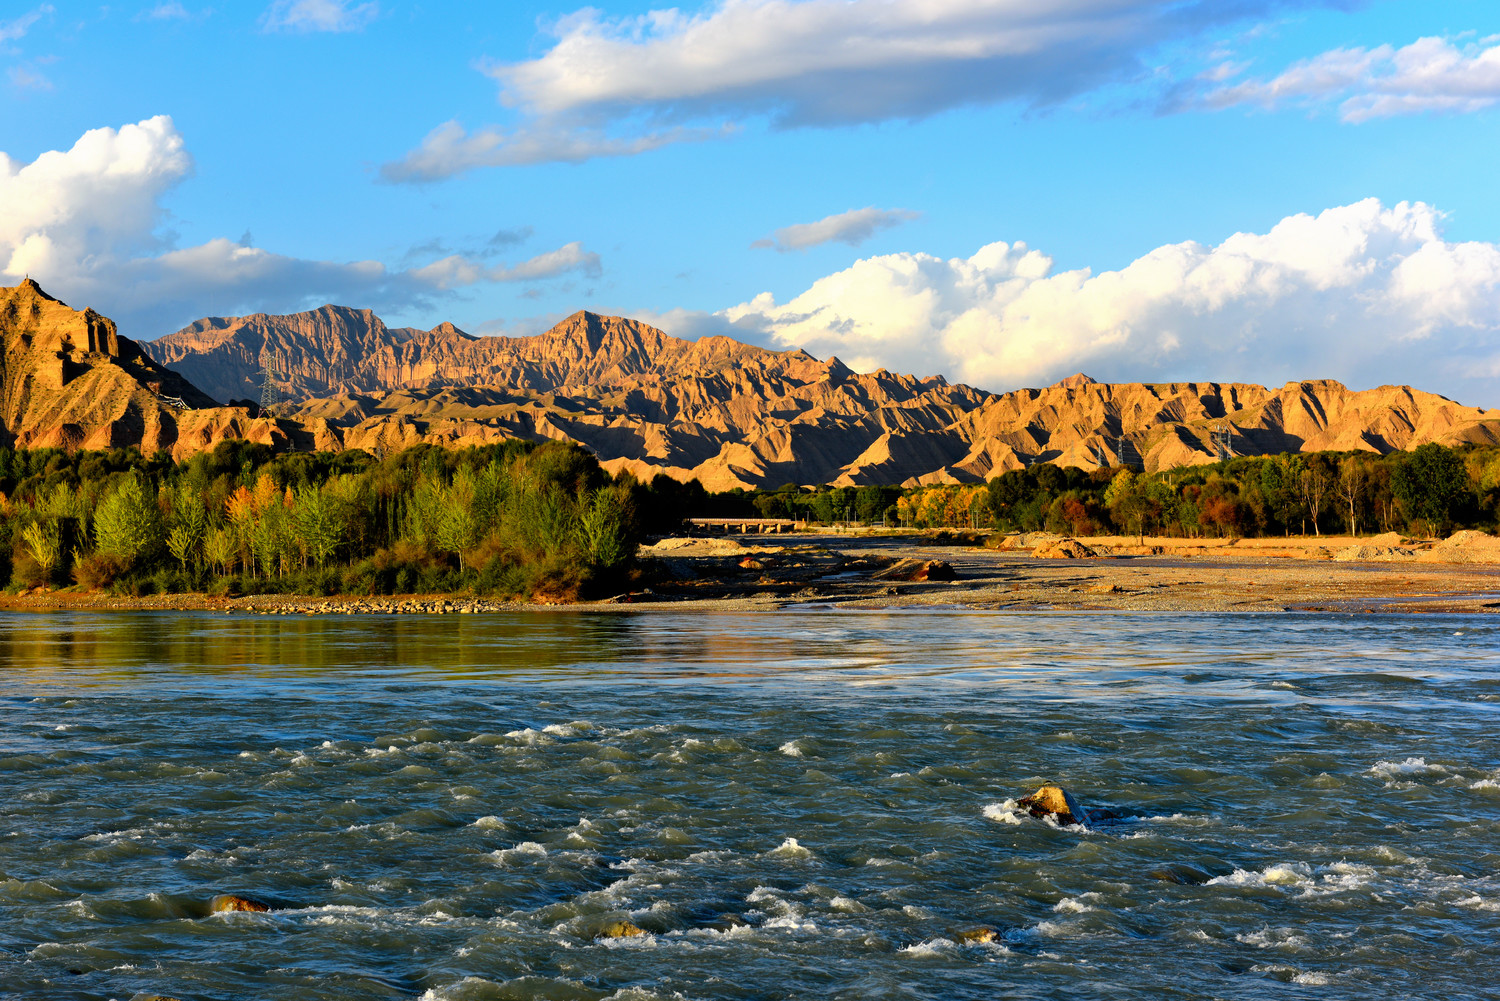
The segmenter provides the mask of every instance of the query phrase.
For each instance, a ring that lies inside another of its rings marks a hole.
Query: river
[[[294,999],[526,999],[1493,998],[1500,968],[1500,625],[1494,618],[1450,616],[854,612],[811,609],[776,613],[596,613],[282,617],[184,613],[0,615],[0,998],[101,1000],[159,994],[190,1001]],[[1048,779],[1126,819],[1085,831],[1026,816],[1014,801]],[[221,892],[268,901],[273,912],[209,914],[207,902]],[[604,925],[625,918],[648,934],[596,940]],[[963,931],[994,927],[993,942],[963,942]]]

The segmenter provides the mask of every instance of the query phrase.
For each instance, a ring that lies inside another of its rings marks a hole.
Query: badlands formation
[[[684,341],[635,320],[578,312],[535,338],[473,337],[447,323],[428,331],[387,327],[373,312],[330,306],[298,314],[203,319],[176,333],[136,345],[91,311],[75,312],[26,282],[0,292],[4,385],[1,441],[19,447],[106,447],[133,444],[183,457],[227,438],[248,438],[281,449],[364,449],[380,455],[421,442],[461,447],[513,438],[575,440],[594,450],[609,469],[698,479],[709,489],[807,484],[899,484],[974,482],[1041,460],[1090,468],[1124,461],[1150,470],[1215,460],[1214,431],[1227,431],[1233,455],[1356,448],[1384,452],[1427,443],[1500,442],[1500,415],[1404,386],[1354,392],[1327,379],[1275,388],[1220,383],[1102,384],[1080,375],[1046,388],[992,394],[932,377],[853,372],[836,359],[821,361],[802,351],[775,352],[721,337]],[[241,401],[259,398],[263,359],[269,359],[284,403],[274,418]]]

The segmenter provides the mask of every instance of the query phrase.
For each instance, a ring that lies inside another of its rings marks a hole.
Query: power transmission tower
[[[270,353],[266,352],[262,356],[263,379],[259,404],[262,414],[274,414],[280,403],[280,394],[273,377],[273,359]]]
[[[1211,438],[1218,461],[1224,461],[1230,458],[1232,454],[1231,447],[1231,430],[1227,422],[1221,422],[1212,429]]]

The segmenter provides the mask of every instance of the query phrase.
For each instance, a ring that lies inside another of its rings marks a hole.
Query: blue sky
[[[1500,406],[1500,109],[1500,6],[1489,0],[1237,0],[723,0],[656,13],[650,4],[340,2],[335,0],[94,4],[7,2],[0,19],[0,259],[9,283],[29,272],[62,299],[116,317],[127,336],[156,337],[204,315],[295,311],[328,301],[375,308],[393,325],[452,321],[474,333],[531,333],[580,307],[641,317],[685,337],[715,333],[999,389],[1050,382],[1079,368],[1103,379],[1255,381],[1332,377],[1359,387],[1407,381],[1475,405]]]

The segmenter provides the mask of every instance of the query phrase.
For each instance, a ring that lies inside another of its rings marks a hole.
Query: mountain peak
[[[1080,388],[1085,386],[1097,384],[1097,380],[1082,372],[1078,372],[1059,381],[1055,385],[1062,388]]]

